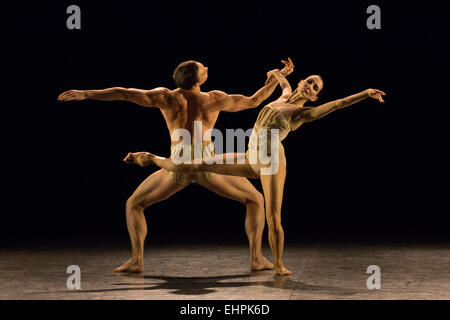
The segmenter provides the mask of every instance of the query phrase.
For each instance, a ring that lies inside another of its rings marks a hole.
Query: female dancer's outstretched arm
[[[387,95],[383,91],[375,89],[368,89],[361,92],[347,97],[345,98],[326,103],[317,107],[307,107],[299,108],[298,111],[293,114],[291,122],[291,126],[292,130],[296,130],[302,123],[306,122],[310,122],[321,118],[336,110],[344,108],[354,104],[363,100],[370,97],[377,100],[381,103],[385,102],[381,96]]]

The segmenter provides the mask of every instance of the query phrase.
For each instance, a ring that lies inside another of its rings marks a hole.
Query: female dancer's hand
[[[275,69],[268,72],[267,75],[267,79],[265,83],[266,86],[275,76],[272,74],[275,72],[280,72],[281,75],[285,77],[286,76],[292,73],[294,69],[294,65],[291,59],[289,57],[288,60],[289,61],[283,60],[280,61],[286,66],[280,71],[279,69]]]
[[[294,65],[291,59],[288,56],[288,61],[285,60],[281,60],[281,62],[286,66],[281,70],[281,74],[284,76],[286,76],[292,73],[294,69]]]
[[[382,91],[377,89],[368,89],[368,95],[370,98],[378,100],[380,103],[384,103],[384,101],[382,97],[386,95],[387,94]]]

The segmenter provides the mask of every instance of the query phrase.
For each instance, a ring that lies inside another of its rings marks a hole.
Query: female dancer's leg
[[[127,163],[134,164],[138,164],[143,167],[154,164],[169,171],[188,174],[206,171],[226,175],[240,176],[250,178],[259,178],[259,174],[255,173],[245,157],[245,153],[227,153],[208,158],[203,158],[202,163],[198,164],[192,163],[185,163],[175,164],[172,159],[157,156],[147,152],[138,152],[134,153],[128,153],[124,160]]]
[[[281,223],[281,211],[286,173],[286,166],[280,165],[278,172],[273,175],[261,175],[261,181],[264,193],[266,208],[266,216],[269,232],[269,241],[274,258],[274,264],[277,274],[286,275],[293,273],[284,267],[282,260],[282,257],[284,245],[284,232]]]

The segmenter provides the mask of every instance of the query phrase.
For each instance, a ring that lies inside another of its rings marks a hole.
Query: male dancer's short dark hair
[[[198,79],[198,72],[199,68],[197,62],[192,60],[188,60],[190,61],[185,61],[179,64],[176,68],[173,73],[173,78],[177,86],[178,87],[186,90],[190,89],[197,83]]]

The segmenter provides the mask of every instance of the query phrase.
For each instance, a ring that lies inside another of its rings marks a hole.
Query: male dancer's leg
[[[261,193],[244,177],[228,176],[216,174],[210,181],[201,183],[204,187],[224,197],[240,202],[246,206],[245,230],[249,240],[251,261],[251,270],[258,270],[273,269],[273,264],[268,261],[262,254],[261,249],[262,234],[264,229],[265,222],[264,207],[264,199]]]
[[[126,206],[126,220],[132,246],[132,253],[131,258],[122,265],[114,270],[117,272],[143,272],[144,263],[143,265],[144,242],[147,232],[147,225],[143,210],[152,204],[159,202],[168,198],[185,187],[185,186],[177,183],[172,180],[165,171],[161,169],[151,175],[143,181],[127,201]]]

